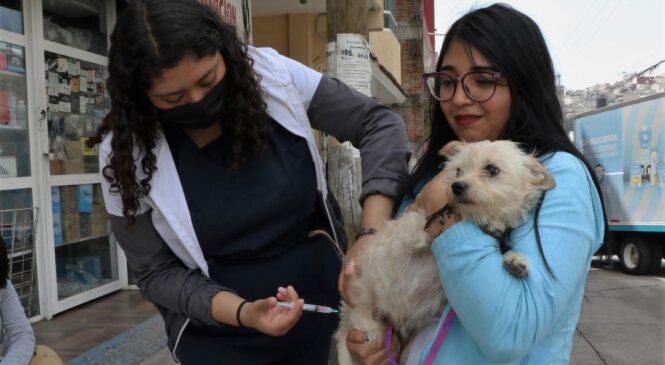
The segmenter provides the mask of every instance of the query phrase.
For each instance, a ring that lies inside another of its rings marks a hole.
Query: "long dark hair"
[[[119,16],[112,35],[109,56],[109,76],[107,83],[111,101],[111,110],[94,136],[87,141],[89,146],[100,143],[108,131],[113,133],[109,165],[103,167],[103,175],[111,184],[111,192],[120,193],[123,205],[123,214],[131,225],[139,206],[139,199],[149,193],[152,175],[156,169],[156,157],[152,152],[161,126],[156,111],[146,94],[153,81],[164,70],[176,66],[185,56],[190,55],[200,58],[220,52],[228,69],[224,77],[231,92],[227,93],[224,109],[224,133],[233,137],[232,156],[232,167],[243,163],[248,156],[265,148],[265,138],[267,127],[265,116],[266,105],[261,94],[258,77],[252,70],[253,61],[247,53],[247,46],[241,42],[232,26],[225,24],[211,8],[194,0],[136,0],[131,2]],[[148,176],[138,182],[136,178],[133,152],[137,147],[141,154],[141,169]]]
[[[505,4],[496,4],[468,13],[454,23],[446,34],[435,69],[440,70],[443,59],[453,41],[459,41],[467,47],[472,47],[485,56],[508,80],[512,100],[509,118],[500,139],[508,139],[519,143],[526,151],[533,152],[540,156],[559,151],[565,151],[579,158],[587,167],[598,191],[600,190],[593,168],[567,136],[563,126],[563,116],[556,92],[555,74],[553,64],[543,36],[537,24],[529,17]],[[433,100],[430,110],[431,132],[427,149],[418,162],[415,169],[401,190],[397,202],[408,196],[414,196],[416,186],[431,177],[443,161],[438,155],[439,149],[449,142],[458,139],[449,125],[439,103]]]

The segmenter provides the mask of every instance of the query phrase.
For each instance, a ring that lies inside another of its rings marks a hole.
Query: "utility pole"
[[[369,9],[369,0],[326,0],[326,6],[327,28],[328,42],[335,41],[338,33],[350,33],[363,35],[367,41],[368,37],[368,29],[367,16]]]
[[[328,75],[337,78],[366,95],[370,95],[371,73],[371,64],[369,59],[368,34],[368,22],[369,0],[326,0],[327,40],[328,38],[327,55]],[[321,152],[326,168],[330,190],[338,200],[345,224],[345,229],[350,245],[359,227],[361,215],[359,200],[361,190],[362,176],[360,157],[358,150],[347,144],[341,144],[332,138],[323,136]],[[367,57],[366,61],[361,55]]]

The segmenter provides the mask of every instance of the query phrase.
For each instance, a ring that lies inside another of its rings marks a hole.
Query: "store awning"
[[[383,66],[379,62],[372,54],[372,69],[371,92],[372,96],[376,98],[380,103],[385,105],[400,104],[406,101],[406,96],[404,91],[392,74]]]

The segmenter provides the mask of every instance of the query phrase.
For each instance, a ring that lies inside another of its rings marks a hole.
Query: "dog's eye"
[[[456,177],[460,177],[462,175],[462,171],[461,168],[457,168],[456,171]]]
[[[495,166],[490,164],[485,167],[485,170],[488,172],[489,176],[493,177],[499,174],[500,170]]]

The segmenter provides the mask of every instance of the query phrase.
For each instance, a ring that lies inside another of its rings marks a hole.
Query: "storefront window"
[[[21,0],[0,0],[0,29],[6,30],[11,32],[23,34],[22,7]]]
[[[30,175],[30,164],[27,109],[27,94],[25,66],[25,51],[24,47],[0,41],[0,178],[24,177]]]
[[[9,278],[15,289],[28,317],[39,315],[39,305],[37,281],[37,268],[35,264],[36,224],[35,219],[38,213],[33,207],[31,189],[19,189],[17,190],[0,191],[0,234],[7,250],[9,266]]]
[[[105,6],[103,0],[42,0],[44,17],[43,26],[45,39],[72,47],[102,55],[107,55],[107,38]]]
[[[31,208],[33,205],[31,189],[18,189],[16,190],[10,190],[0,191],[0,210]]]
[[[110,100],[105,87],[105,81],[108,77],[106,67],[49,52],[45,52],[48,105],[48,128],[50,144],[50,171],[52,175],[99,173],[97,147],[89,149],[85,146],[85,141],[92,136],[110,107]]]
[[[56,266],[58,286],[58,299],[63,299],[111,282],[118,280],[117,251],[115,244],[110,242],[108,216],[105,209],[100,184],[85,184],[79,185],[52,187],[52,204],[54,241],[56,248]]]

